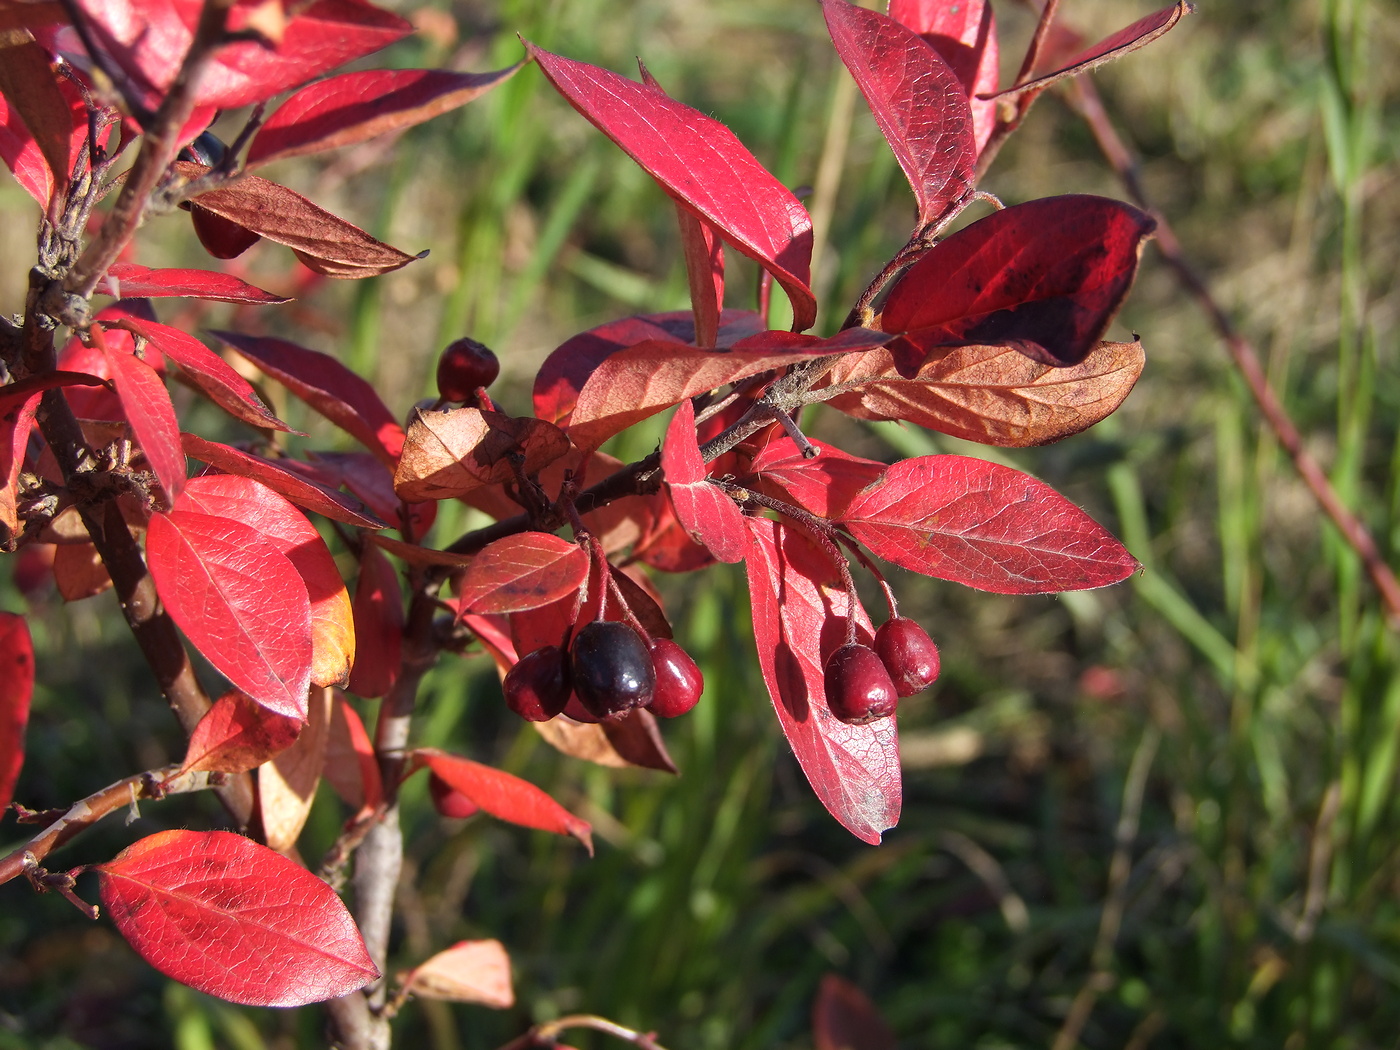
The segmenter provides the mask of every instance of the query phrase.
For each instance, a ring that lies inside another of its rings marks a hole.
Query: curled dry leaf
[[[1084,430],[1116,410],[1139,379],[1146,360],[1140,342],[1110,343],[1101,343],[1077,365],[1059,368],[1033,360],[1014,347],[974,345],[934,349],[914,375],[902,375],[890,350],[883,348],[838,362],[826,378],[826,402],[849,415],[863,419],[900,420],[976,442],[1005,447],[1024,447],[1050,443]]]
[[[306,822],[325,765],[328,733],[333,698],[331,688],[319,688],[311,691],[308,701],[308,723],[290,747],[280,752],[258,768],[258,794],[259,808],[266,844],[281,853],[291,853]]]
[[[491,940],[462,941],[435,955],[399,979],[406,991],[420,998],[476,1003],[498,1009],[506,1009],[515,1004],[509,956],[499,941]]]
[[[15,549],[20,531],[18,512],[18,488],[19,476],[23,468],[30,435],[41,397],[41,392],[34,392],[27,395],[20,405],[7,408],[0,422],[0,482],[4,482],[0,494],[0,548],[9,551]]]
[[[233,833],[175,830],[142,838],[106,864],[96,865],[103,904],[118,929],[144,959],[162,973],[210,995],[246,1005],[289,1007],[332,999],[362,987],[380,976],[346,907],[326,883],[273,850]]]
[[[236,689],[221,696],[201,719],[191,735],[181,772],[205,772],[240,773],[256,768],[278,753],[292,746],[302,729],[302,721],[266,709]]]
[[[558,428],[538,418],[507,416],[501,413],[470,408],[461,408],[444,411],[418,411],[411,422],[394,481],[395,492],[406,501],[439,500],[459,497],[477,488],[514,479],[517,467],[526,474],[533,474],[568,452],[568,440]]]

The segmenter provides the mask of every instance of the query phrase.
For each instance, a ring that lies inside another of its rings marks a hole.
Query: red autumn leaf
[[[798,199],[761,165],[725,125],[673,99],[654,86],[640,84],[612,72],[543,51],[527,42],[527,49],[550,80],[570,104],[626,152],[674,198],[699,217],[713,225],[731,245],[760,264],[783,287],[791,300],[796,332],[810,328],[815,321],[816,305],[811,286],[812,221]]]
[[[967,456],[937,455],[904,460],[890,467],[881,479],[860,494],[838,515],[847,529],[877,555],[912,571],[996,593],[1030,594],[1094,588],[1122,581],[1140,566],[1124,547],[1084,512],[1044,483],[1013,469]]]
[[[361,278],[381,275],[398,269],[418,259],[378,240],[353,224],[330,213],[286,187],[250,174],[227,187],[202,193],[191,199],[191,204],[267,239],[291,248],[305,266],[317,273],[334,278]],[[183,162],[176,166],[191,179],[208,170],[202,165]]]
[[[887,468],[885,464],[853,456],[825,442],[811,442],[818,455],[808,459],[790,438],[784,437],[765,446],[752,462],[751,469],[757,480],[754,487],[771,496],[797,505],[820,517],[830,518],[837,509],[845,507],[857,493],[877,480]]]
[[[382,782],[377,757],[360,716],[340,692],[335,691],[326,749],[325,776],[327,781],[347,805],[357,812],[377,807],[383,799]]]
[[[105,379],[96,375],[64,370],[56,370],[27,377],[22,380],[0,385],[0,417],[10,417],[32,397],[50,389],[78,386],[105,386]]]
[[[164,382],[151,366],[129,353],[109,347],[100,325],[90,327],[91,340],[104,354],[127,420],[170,505],[179,495],[185,483],[186,467],[176,415]]]
[[[824,697],[824,658],[844,643],[850,603],[828,558],[801,535],[766,518],[748,518],[749,553],[746,560],[755,638],[762,672],[781,725],[808,780],[825,807],[846,828],[863,841],[877,845],[883,832],[897,823],[903,798],[895,718],[883,718],[864,725],[849,725],[833,716]],[[873,636],[863,611],[857,607],[857,638],[868,646]]]
[[[1085,195],[1069,195],[1035,200],[998,211],[942,241],[909,270],[890,291],[879,324],[888,333],[940,328],[944,342],[1013,345],[1028,355],[1052,365],[1077,365],[1097,344],[1133,282],[1143,244],[1156,225],[1148,215],[1120,201]]]
[[[312,660],[311,683],[318,686],[344,683],[355,658],[356,644],[349,594],[324,540],[302,512],[285,498],[256,480],[229,474],[217,474],[191,479],[177,507],[228,518],[249,526],[290,560],[306,586],[311,616]]]
[[[656,770],[676,775],[679,771],[665,746],[655,715],[645,708],[634,708],[621,718],[606,720],[598,724],[603,734],[618,756],[628,765]]]
[[[35,678],[33,645],[25,617],[14,613],[0,612],[0,813],[9,805],[23,764],[25,736]]]
[[[52,194],[61,195],[66,191],[73,164],[73,139],[74,115],[70,103],[51,70],[48,54],[31,37],[20,33],[7,33],[0,37],[0,90],[9,106],[13,107],[37,146],[52,176]],[[45,198],[40,205],[47,205],[50,198]]]
[[[503,946],[496,940],[462,941],[435,955],[399,979],[406,991],[420,998],[449,1001],[477,1003],[497,1009],[506,1009],[514,1005],[510,960]]]
[[[503,70],[480,74],[418,69],[361,71],[334,76],[302,88],[285,101],[258,130],[248,150],[245,166],[250,169],[281,159],[338,148],[418,124],[467,103],[509,78],[521,67],[520,63]]]
[[[195,387],[232,416],[252,426],[292,433],[298,433],[274,415],[248,382],[228,365],[225,360],[194,337],[177,328],[142,319],[129,317],[117,322],[117,326],[138,335],[176,364]]]
[[[404,621],[403,599],[397,571],[382,552],[374,545],[366,544],[361,552],[360,571],[353,600],[353,618],[359,652],[348,683],[349,691],[367,698],[381,697],[389,692],[399,675]]]
[[[253,528],[228,518],[179,509],[151,517],[147,537],[148,563],[160,597],[176,623],[217,670],[257,702],[277,713],[305,720],[312,659],[311,616],[307,588],[292,562]]]
[[[723,305],[725,282],[725,264],[720,234],[713,225],[697,217],[678,202],[675,206],[679,223],[695,324],[695,344],[702,347],[716,346]]]
[[[722,490],[710,481],[698,447],[693,404],[687,400],[682,402],[668,427],[661,451],[661,464],[668,491],[677,517],[689,535],[721,561],[731,563],[742,561],[745,551],[743,515],[736,503]]]
[[[860,419],[901,420],[969,440],[1005,447],[1023,447],[1050,443],[1086,429],[1116,410],[1136,383],[1146,362],[1140,342],[1100,344],[1076,366],[1054,367],[1031,359],[1013,347],[979,345],[937,348],[913,375],[903,376],[887,348],[838,362],[826,378],[829,405]]]
[[[958,77],[933,47],[914,32],[890,18],[841,0],[822,0],[826,22],[836,50],[861,89],[880,128],[911,184],[917,201],[920,229],[933,229],[968,197],[973,189],[977,155],[970,108]]]
[[[326,479],[326,483],[344,484],[377,515],[414,537],[424,536],[436,520],[437,502],[421,502],[404,505],[394,490],[394,476],[381,459],[367,452],[319,452],[308,453],[314,463],[306,464],[296,461],[287,461],[290,468],[311,470],[315,477]]]
[[[403,447],[404,433],[393,413],[386,407],[373,386],[332,356],[276,338],[251,336],[225,331],[213,332],[217,338],[248,359],[319,413],[370,449],[392,470]]]
[[[538,787],[501,770],[431,748],[416,749],[412,754],[414,765],[427,767],[455,790],[466,796],[487,813],[505,821],[562,835],[572,835],[585,845],[591,855],[593,851],[590,824],[571,814]]]
[[[61,597],[67,602],[79,601],[103,592],[112,586],[112,580],[94,544],[90,543],[60,544],[55,548],[52,566],[54,581]]]
[[[839,976],[830,973],[823,976],[812,1008],[812,1026],[815,1050],[895,1050],[896,1040],[888,1025],[868,997],[857,987]]]
[[[220,443],[208,441],[193,434],[181,433],[183,450],[187,456],[213,466],[226,473],[254,479],[269,487],[297,505],[343,523],[371,529],[383,529],[388,525],[375,516],[355,497],[324,485],[275,461],[268,460]]]
[[[976,96],[994,93],[998,88],[999,65],[998,40],[992,6],[987,0],[959,0],[955,4],[944,0],[890,0],[889,16],[919,34],[937,50],[958,78],[970,103],[976,147],[979,154],[986,145],[996,121],[996,103]]]
[[[118,297],[184,297],[239,304],[281,304],[291,300],[255,287],[229,274],[195,269],[153,269],[129,263],[114,263],[97,287],[97,293]]]
[[[1113,34],[1072,57],[1061,67],[1018,86],[996,94],[992,98],[1004,98],[1032,91],[1040,91],[1059,80],[1087,72],[1142,48],[1167,33],[1186,15],[1195,10],[1189,0],[1180,0],[1172,6],[1162,9]]]
[[[102,901],[117,928],[145,960],[162,973],[207,994],[245,1005],[292,1007],[334,998],[358,989],[379,976],[348,910],[326,882],[270,849],[232,832],[171,830],[140,839],[106,864],[96,865]]]
[[[261,101],[353,60],[376,51],[413,32],[410,23],[363,0],[316,0],[298,7],[285,23],[275,47],[256,36],[218,48],[200,77],[195,94],[197,103],[226,110]],[[146,95],[147,108],[154,110],[161,94],[170,87],[190,45],[201,8],[200,0],[77,0],[95,42]],[[262,5],[250,0],[234,5],[229,21],[230,30],[243,30]]]
[[[566,454],[569,441],[555,425],[532,417],[511,417],[497,412],[465,407],[456,409],[415,411],[394,479],[394,491],[405,501],[439,500],[460,497],[482,486],[493,485],[514,479],[517,467],[513,459],[520,457],[519,469],[529,476]]]
[[[303,726],[301,720],[270,711],[235,689],[220,697],[198,723],[190,738],[182,770],[233,773],[241,773],[255,768],[294,743]]]
[[[58,182],[66,184],[71,169],[66,167],[56,181],[44,149],[26,124],[23,111],[26,107],[16,105],[4,95],[11,90],[6,86],[0,96],[0,157],[10,169],[21,186],[45,210],[54,199]],[[45,75],[64,100],[67,112],[61,117],[55,106],[51,116],[54,129],[67,129],[67,156],[75,158],[87,141],[88,130],[87,107],[79,87],[65,78],[55,78],[49,73],[45,59]],[[100,128],[98,143],[105,146],[110,136],[111,125]],[[24,4],[25,9],[38,9],[38,5]],[[3,23],[3,9],[0,9],[0,23]],[[53,133],[46,126],[45,135]],[[51,102],[40,104],[48,108]],[[58,149],[50,147],[56,155]]]
[[[475,555],[457,588],[459,611],[482,614],[506,613],[540,607],[576,592],[587,580],[590,557],[583,547],[548,533],[526,532],[494,541]]]
[[[608,438],[681,401],[755,374],[817,357],[878,346],[889,339],[887,335],[864,328],[850,328],[826,340],[789,333],[766,333],[741,340],[726,350],[712,350],[664,341],[647,341],[612,354],[599,363],[580,390],[568,426],[569,437],[581,450],[594,450]]]

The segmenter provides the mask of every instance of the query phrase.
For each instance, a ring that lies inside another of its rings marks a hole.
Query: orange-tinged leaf
[[[540,607],[577,591],[588,580],[589,556],[583,547],[548,533],[526,532],[493,542],[481,550],[472,561],[457,588],[459,610],[477,613],[507,613]]]
[[[67,602],[78,601],[103,592],[112,586],[112,581],[95,545],[86,543],[63,544],[56,547],[53,562],[53,574],[60,596]]]
[[[426,748],[413,751],[413,763],[427,767],[453,788],[469,798],[487,813],[508,822],[577,838],[592,853],[591,825],[568,812],[545,792],[526,781],[500,770],[434,749]]]
[[[191,735],[182,769],[188,771],[239,773],[254,769],[295,742],[303,726],[302,721],[267,710],[236,689],[221,696],[203,716]]]
[[[325,882],[271,849],[233,833],[174,830],[142,838],[106,864],[96,865],[102,901],[117,928],[147,962],[168,976],[208,994],[245,1005],[290,1007],[327,1000],[357,990],[380,976],[346,907]]]
[[[23,467],[29,439],[42,393],[35,392],[28,395],[20,405],[7,410],[0,424],[0,487],[0,542],[0,546],[7,550],[13,550],[20,531],[18,515],[18,480]]]
[[[433,956],[400,979],[406,991],[420,998],[476,1003],[498,1009],[506,1009],[515,1004],[509,956],[499,941],[492,940],[462,941]]]
[[[418,411],[412,419],[394,480],[395,492],[405,501],[439,500],[459,497],[481,486],[497,484],[515,478],[512,457],[523,456],[521,468],[528,476],[567,453],[569,441],[558,428],[545,421],[528,417],[513,417],[469,407],[441,411]]]
[[[25,617],[13,613],[0,613],[0,813],[9,805],[23,763],[25,735],[34,685],[34,660],[32,640]]]
[[[261,818],[267,845],[281,853],[290,853],[295,847],[297,839],[306,822],[325,763],[328,731],[333,697],[330,688],[312,689],[308,702],[308,723],[290,747],[280,752],[258,768],[258,795]]]

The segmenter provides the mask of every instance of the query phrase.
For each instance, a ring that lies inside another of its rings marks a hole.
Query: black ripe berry
[[[580,630],[574,638],[571,653],[571,666],[574,692],[587,710],[598,718],[620,715],[635,707],[644,706],[652,701],[656,685],[656,672],[647,645],[631,627],[624,623],[612,621],[593,621]]]
[[[500,366],[496,354],[481,343],[469,338],[461,338],[448,345],[441,354],[437,368],[437,383],[440,395],[444,401],[475,403],[478,388],[489,386],[499,376]]]
[[[874,639],[874,649],[887,670],[900,697],[908,697],[925,689],[937,679],[940,669],[940,657],[935,643],[917,622],[903,618],[891,618],[879,628]]]
[[[898,702],[895,686],[885,666],[873,650],[863,645],[852,643],[843,646],[831,655],[824,668],[824,683],[827,702],[833,714],[843,722],[859,725],[892,715]]]
[[[682,647],[670,639],[656,637],[649,644],[656,677],[655,692],[649,708],[655,715],[666,718],[677,717],[690,711],[698,701],[703,689],[703,676],[699,668]]]
[[[559,646],[545,646],[529,653],[518,661],[507,673],[503,681],[503,690],[508,707],[523,718],[532,721],[547,721],[562,711],[570,696],[569,668],[567,655]]]

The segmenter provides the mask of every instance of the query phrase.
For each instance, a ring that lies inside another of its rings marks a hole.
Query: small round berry
[[[569,698],[571,690],[567,655],[560,647],[550,645],[531,651],[510,668],[503,680],[503,690],[507,706],[522,718],[532,721],[547,721],[562,712]]]
[[[911,696],[925,689],[938,678],[940,670],[940,657],[935,643],[916,621],[897,617],[889,620],[877,630],[874,640],[874,649],[887,670],[901,698]]]
[[[853,643],[840,647],[827,661],[824,671],[824,683],[827,702],[833,714],[840,720],[849,724],[861,725],[893,714],[898,701],[895,687],[886,668],[874,651],[866,646]]]
[[[666,718],[679,717],[694,708],[703,690],[703,675],[691,657],[680,645],[669,639],[657,637],[650,642],[650,651],[656,674],[656,686],[649,708],[655,715]]]
[[[430,773],[429,786],[431,799],[435,808],[442,816],[457,819],[464,819],[473,815],[479,811],[479,807],[465,795],[458,791],[435,773]]]
[[[499,375],[500,365],[496,354],[481,343],[469,338],[461,338],[448,345],[441,354],[437,368],[437,384],[442,400],[456,402],[470,402],[475,400],[477,389],[491,385]]]
[[[622,715],[631,709],[651,703],[656,688],[656,672],[646,644],[633,628],[622,622],[600,620],[588,624],[577,633],[572,644],[571,657],[574,691],[585,708],[598,718]]]

